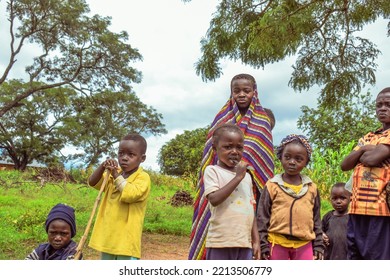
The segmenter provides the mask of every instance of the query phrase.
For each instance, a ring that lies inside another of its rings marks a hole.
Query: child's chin
[[[51,244],[51,245],[55,250],[59,250],[63,248],[65,246],[63,245],[55,245]]]

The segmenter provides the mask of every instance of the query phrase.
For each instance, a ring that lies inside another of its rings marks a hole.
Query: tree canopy
[[[115,155],[113,147],[125,134],[132,132],[157,135],[166,132],[161,115],[154,109],[143,104],[132,91],[132,84],[141,81],[142,73],[132,67],[132,63],[142,60],[141,54],[127,42],[129,35],[125,32],[115,33],[110,31],[111,18],[89,14],[89,8],[84,0],[53,1],[49,0],[9,0],[6,4],[0,6],[6,8],[9,36],[1,41],[9,43],[9,57],[2,56],[2,62],[5,66],[0,71],[0,147],[3,155],[12,159],[16,169],[23,170],[33,159],[43,162],[51,162],[59,158],[61,149],[70,144],[83,151],[72,158],[82,158],[87,165],[94,165],[102,155]],[[20,66],[25,66],[25,74],[21,74],[15,79],[15,73],[20,73]],[[31,56],[31,60],[21,55],[23,51]],[[24,60],[18,61],[22,56]]]
[[[293,55],[297,57],[289,83],[294,90],[301,91],[307,90],[316,85],[322,88],[319,101],[327,106],[338,106],[340,99],[349,99],[360,94],[361,89],[366,85],[375,83],[376,60],[380,51],[372,42],[365,38],[359,37],[358,33],[364,26],[373,22],[380,18],[390,18],[390,1],[384,0],[351,1],[337,0],[237,0],[220,0],[205,37],[201,41],[202,56],[196,64],[196,72],[205,80],[214,80],[222,74],[220,59],[231,59],[258,68],[263,67],[267,64],[277,62]],[[390,25],[389,23],[387,36],[390,34]]]
[[[0,124],[0,145],[3,157],[9,157],[15,165],[15,169],[24,170],[34,160],[47,163],[53,161],[60,156],[60,150],[67,144],[61,135],[62,122],[66,117],[71,115],[71,109],[70,105],[76,94],[74,90],[65,88],[53,88],[45,91],[41,91],[37,92],[33,95],[9,110],[1,119]],[[8,83],[3,83],[0,87],[2,94],[0,97],[0,105],[11,99],[16,90],[24,91],[29,86],[17,80],[13,80]]]
[[[78,97],[73,104],[74,110],[72,115],[67,117],[64,121],[64,134],[72,145],[84,151],[73,156],[73,159],[82,158],[84,163],[90,166],[97,164],[102,155],[117,157],[117,151],[114,147],[114,144],[118,143],[122,137],[129,133],[150,134],[157,135],[166,133],[165,125],[162,122],[162,115],[157,113],[155,109],[142,103],[136,95],[128,92],[114,92],[105,91],[96,94],[92,97]]]
[[[8,0],[6,6],[6,12],[9,23],[9,38],[3,38],[2,43],[9,41],[9,56],[4,69],[0,74],[0,85],[9,80],[13,68],[22,51],[32,46],[37,46],[37,54],[28,62],[24,62],[27,79],[23,90],[16,90],[6,103],[1,104],[0,111],[0,117],[17,105],[24,99],[33,94],[48,89],[67,85],[81,93],[88,95],[104,90],[119,91],[130,91],[132,83],[141,81],[141,73],[132,67],[131,63],[141,60],[142,57],[138,51],[126,43],[128,36],[127,32],[113,33],[108,28],[111,23],[111,18],[97,15],[89,16],[89,8],[84,0],[55,1],[49,0],[36,1],[32,0]]]
[[[298,127],[308,134],[311,143],[319,150],[324,151],[330,149],[335,151],[339,150],[341,146],[357,140],[369,131],[374,131],[382,126],[377,119],[375,112],[375,104],[369,92],[364,95],[359,96],[352,101],[342,100],[340,105],[340,109],[327,107],[320,105],[315,109],[304,106],[301,107],[303,114],[298,120]]]
[[[202,157],[202,154],[208,131],[208,127],[204,128],[200,128],[190,131],[185,131],[169,141],[162,146],[159,152],[158,161],[162,172],[169,175],[179,176],[187,174],[196,174],[199,170]]]

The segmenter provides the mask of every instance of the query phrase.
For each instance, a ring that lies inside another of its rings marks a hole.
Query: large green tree
[[[65,88],[54,88],[44,91],[39,91],[30,97],[25,99],[15,107],[11,108],[0,120],[0,149],[2,149],[2,156],[11,159],[16,169],[21,170],[25,170],[26,166],[34,160],[46,163],[51,162],[60,156],[60,151],[66,144],[65,138],[61,136],[62,121],[72,113],[71,107],[72,99],[77,95],[73,89]],[[17,80],[14,80],[0,85],[0,105],[8,102],[14,95],[24,91],[29,86]],[[33,85],[38,87],[41,85]]]
[[[204,128],[200,128],[190,131],[185,131],[169,141],[162,146],[159,152],[158,161],[162,172],[169,175],[181,176],[182,175],[189,174],[193,175],[197,173],[199,169],[202,157],[202,154],[208,130],[208,127]]]
[[[128,36],[127,32],[113,33],[108,28],[111,23],[111,18],[97,15],[89,16],[89,6],[82,0],[69,0],[65,1],[47,0],[8,0],[6,4],[6,13],[9,24],[9,38],[2,38],[2,44],[9,43],[9,54],[8,58],[2,53],[2,61],[6,64],[2,73],[0,71],[0,85],[9,80],[11,74],[22,51],[34,50],[30,61],[22,60],[27,77],[25,81],[29,86],[16,90],[9,100],[0,106],[0,117],[17,105],[24,99],[38,92],[43,93],[48,89],[67,85],[87,95],[104,90],[121,91],[130,91],[132,82],[139,82],[142,74],[131,66],[132,63],[142,58],[137,49],[132,48],[127,42]]]
[[[219,77],[222,72],[220,60],[226,58],[259,68],[267,64],[277,62],[293,55],[297,57],[289,83],[292,88],[298,91],[308,90],[315,85],[321,86],[322,93],[319,98],[320,102],[328,106],[339,106],[339,99],[349,99],[360,94],[361,89],[365,85],[375,83],[376,60],[380,50],[370,41],[359,36],[358,32],[366,25],[375,21],[379,18],[390,18],[390,0],[367,0],[363,1],[329,0],[220,0],[212,19],[206,35],[201,41],[202,55],[196,65],[196,71],[205,80],[213,80]],[[390,35],[390,23],[387,30]],[[191,0],[182,0],[186,2]]]
[[[368,93],[353,99],[354,101],[342,100],[339,109],[335,108],[331,108],[321,105],[316,108],[310,108],[307,106],[302,106],[301,109],[303,113],[299,118],[297,123],[299,128],[303,130],[307,134],[311,141],[319,150],[323,151],[327,149],[338,151],[342,145],[349,143],[354,140],[356,141],[363,135],[369,131],[373,131],[381,126],[376,117],[375,113],[375,103],[372,99],[372,94]]]
[[[93,95],[93,97],[80,96],[74,103],[74,114],[66,119],[63,133],[69,141],[69,143],[81,150],[81,153],[73,154],[73,159],[80,159],[90,167],[98,163],[102,156],[116,156],[116,151],[114,144],[118,143],[122,137],[129,133],[139,133],[143,135],[158,135],[167,132],[162,121],[162,115],[156,112],[154,108],[148,106],[141,102],[135,94],[123,91],[114,93],[109,91],[104,91]]]

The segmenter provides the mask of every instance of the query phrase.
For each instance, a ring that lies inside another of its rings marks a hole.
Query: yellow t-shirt
[[[115,255],[121,255],[141,258],[141,240],[148,196],[149,197],[151,183],[149,175],[139,166],[138,170],[128,177],[122,192],[115,189],[114,178],[110,176],[100,205],[89,244],[90,247],[99,251]],[[103,181],[105,174],[96,185],[91,187],[99,189]]]

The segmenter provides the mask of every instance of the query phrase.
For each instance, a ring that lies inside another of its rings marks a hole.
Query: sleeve
[[[268,253],[270,252],[268,239],[268,230],[270,221],[271,213],[272,201],[269,192],[268,187],[268,183],[267,183],[264,188],[260,197],[259,204],[258,203],[257,222],[258,227],[260,242],[260,248],[262,253]]]
[[[315,200],[313,211],[314,228],[315,238],[313,241],[313,251],[315,251],[323,253],[325,248],[322,239],[322,229],[321,225],[320,206],[320,196],[318,188],[317,190],[317,194]]]
[[[102,183],[103,185],[104,178],[109,174],[107,173],[109,172],[105,171],[100,179],[97,184],[93,186],[89,184],[89,177],[87,181],[88,182],[88,186],[89,186],[95,189],[100,190]],[[109,184],[108,183],[105,187],[104,191],[106,191]],[[113,180],[113,179],[112,175],[108,175],[112,178],[107,179],[109,180]]]
[[[68,246],[63,253],[62,259],[67,260],[74,260],[75,255],[77,251],[77,243],[76,243],[72,240],[70,244]],[[81,261],[83,258],[83,254],[81,254],[80,259]]]
[[[148,174],[144,172],[142,172],[132,180],[131,181],[127,181],[125,185],[121,194],[121,201],[127,203],[134,203],[138,202],[143,201],[147,198],[150,191],[151,181],[150,183],[150,178]]]
[[[323,216],[322,223],[322,230],[325,234],[327,232],[329,228],[329,224],[330,214],[332,214],[332,211],[327,213]]]
[[[382,137],[379,139],[379,143],[378,144],[390,145],[390,133],[388,133],[387,132],[386,137]]]
[[[213,166],[207,166],[204,173],[204,179],[203,177],[204,183],[204,189],[205,187],[204,195],[206,198],[208,194],[209,194],[220,189],[218,178],[217,174],[214,168],[211,167]]]
[[[39,260],[39,257],[35,249],[24,259],[27,260]]]

